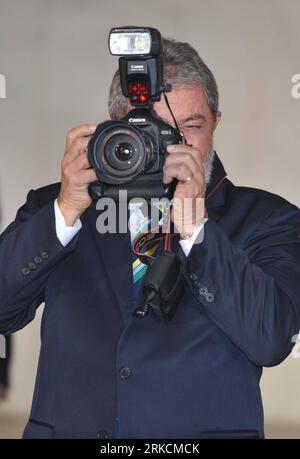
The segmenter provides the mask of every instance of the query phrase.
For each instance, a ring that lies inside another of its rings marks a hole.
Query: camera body
[[[120,189],[126,189],[128,200],[138,196],[147,199],[165,197],[172,198],[175,183],[165,186],[162,181],[164,160],[167,153],[166,149],[168,145],[179,143],[181,139],[177,131],[167,124],[155,117],[150,110],[142,108],[131,110],[121,121],[110,121],[99,124],[89,144],[88,153],[89,162],[95,170],[100,181],[93,183],[90,189],[93,199],[104,197],[111,197],[117,201]]]
[[[90,184],[89,191],[92,198],[111,197],[118,201],[120,190],[126,190],[128,199],[139,197],[146,199],[166,197],[172,198],[175,187],[175,180],[168,187],[162,183],[163,167],[168,145],[182,143],[182,137],[180,132],[156,117],[153,111],[153,103],[160,100],[161,93],[167,89],[163,82],[163,63],[161,53],[161,37],[159,31],[155,29],[140,27],[124,27],[110,30],[110,49],[113,54],[122,55],[119,59],[119,66],[122,92],[136,108],[130,111],[123,119],[116,121],[107,121],[98,125],[95,132],[88,145],[88,158],[91,165],[95,170],[99,180]]]

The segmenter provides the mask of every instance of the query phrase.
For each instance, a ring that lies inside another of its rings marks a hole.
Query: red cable
[[[214,193],[219,187],[226,178],[227,176],[227,174],[224,175],[226,176],[224,176],[219,180],[213,189],[205,199],[206,200],[210,198],[213,193],[214,195]]]
[[[170,210],[169,212],[168,219],[167,232],[165,238],[164,251],[170,251],[171,249],[171,244],[170,227],[171,220],[170,215]]]

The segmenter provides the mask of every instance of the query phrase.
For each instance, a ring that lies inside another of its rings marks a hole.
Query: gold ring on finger
[[[183,179],[183,183],[187,183],[191,181],[193,177],[193,174],[189,175],[184,181]]]

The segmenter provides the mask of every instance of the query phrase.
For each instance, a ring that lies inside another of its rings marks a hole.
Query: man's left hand
[[[180,232],[183,236],[189,233],[200,224],[204,216],[208,216],[204,204],[205,193],[206,189],[204,169],[200,153],[192,146],[179,144],[181,145],[172,145],[168,146],[167,150],[169,154],[166,158],[163,170],[163,180],[164,184],[170,184],[175,177],[178,181],[173,198],[174,202],[171,217]],[[189,211],[187,206],[191,206]]]

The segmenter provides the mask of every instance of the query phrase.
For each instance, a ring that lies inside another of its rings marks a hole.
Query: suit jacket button
[[[36,268],[36,264],[33,262],[29,262],[29,264],[28,265],[30,270],[35,270]]]
[[[100,439],[107,439],[108,437],[108,432],[104,430],[102,430],[97,433],[97,438]]]
[[[42,260],[43,259],[47,259],[49,255],[48,252],[45,251],[41,253]]]
[[[203,296],[208,294],[208,289],[205,287],[200,287],[199,289],[199,293],[202,297]]]
[[[26,268],[24,268],[21,270],[23,275],[25,276],[29,274],[30,273],[30,269]]]
[[[212,293],[207,293],[206,296],[206,300],[209,302],[213,302],[214,300],[214,294]]]
[[[34,259],[34,260],[36,264],[40,264],[42,262],[42,258],[40,256],[36,256]]]
[[[131,369],[128,367],[125,367],[121,368],[120,372],[120,376],[122,379],[126,379],[130,377],[131,373]]]

